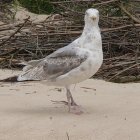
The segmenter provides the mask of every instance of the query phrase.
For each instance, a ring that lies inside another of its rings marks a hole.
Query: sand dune
[[[84,114],[80,115],[75,115],[67,112],[67,106],[55,104],[52,103],[51,100],[65,100],[65,89],[60,87],[50,87],[37,83],[30,83],[4,84],[0,84],[0,140],[69,140],[134,140],[140,140],[140,83],[119,84],[111,83],[100,80],[94,80],[90,79],[79,84],[72,88],[72,92],[75,99],[84,109]],[[19,72],[14,72],[7,70],[0,70],[0,79],[12,75]]]

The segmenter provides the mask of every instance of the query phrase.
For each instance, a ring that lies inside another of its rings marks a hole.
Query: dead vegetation
[[[96,75],[96,77],[105,79],[111,81],[120,82],[124,82],[139,81],[140,79],[140,29],[140,19],[139,2],[135,0],[127,2],[123,1],[115,0],[96,1],[98,2],[91,1],[85,0],[87,1],[74,1],[55,1],[51,2],[56,10],[60,14],[50,15],[44,20],[40,22],[31,21],[29,16],[24,21],[20,21],[13,23],[8,23],[2,22],[0,25],[0,64],[1,68],[15,68],[19,67],[18,63],[23,60],[29,61],[27,60],[38,59],[44,57],[59,48],[67,45],[81,34],[84,24],[83,18],[85,9],[91,7],[95,7],[99,9],[100,13],[100,24],[103,42],[104,59],[104,63],[99,71]]]

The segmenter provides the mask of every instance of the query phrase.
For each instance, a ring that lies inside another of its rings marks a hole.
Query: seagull
[[[97,9],[91,8],[86,10],[84,19],[85,21],[85,25],[82,33],[81,36],[68,45],[64,47],[57,50],[51,54],[42,59],[29,61],[24,63],[25,66],[22,71],[18,76],[15,76],[1,80],[1,81],[10,82],[34,81],[38,81],[44,84],[49,85],[62,86],[66,88],[66,92],[67,100],[68,110],[70,113],[73,106],[75,107],[78,106],[74,100],[71,93],[70,88],[71,84],[75,84],[90,78],[91,77],[96,73],[101,66],[103,61],[102,41],[101,36],[100,29],[98,25],[99,19],[99,12]]]

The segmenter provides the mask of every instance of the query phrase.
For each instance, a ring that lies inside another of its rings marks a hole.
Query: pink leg
[[[62,103],[60,104],[64,104],[68,106],[68,112],[78,115],[82,114],[83,113],[84,113],[82,110],[81,106],[77,105],[73,98],[71,93],[69,87],[66,87],[66,91],[67,101],[51,101],[58,104]]]
[[[76,103],[73,98],[69,88],[67,87],[66,86],[67,93],[68,107],[68,111],[77,115],[79,115],[83,113],[83,112],[80,106],[76,104]]]

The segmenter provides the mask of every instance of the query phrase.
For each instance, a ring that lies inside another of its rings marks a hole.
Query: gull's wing
[[[40,60],[33,60],[26,62],[28,61],[24,61],[20,63],[18,63],[24,66],[23,69],[24,72],[29,71],[27,70],[31,69],[39,64],[43,59],[38,59]]]
[[[62,55],[60,56],[65,55],[73,55],[74,53],[73,47],[74,48],[76,46],[81,46],[79,42],[79,39],[81,38],[79,38],[77,39],[68,45],[64,47],[59,49],[46,57],[47,58],[37,60],[33,60],[29,61],[28,62],[24,61],[18,64],[22,64],[24,66],[23,71],[25,72],[29,70],[30,69],[31,69],[36,66],[42,61],[45,59],[48,59],[50,57],[55,57],[59,55],[59,56]]]
[[[19,81],[28,80],[51,80],[57,78],[57,77],[65,74],[73,69],[77,68],[82,63],[87,59],[88,53],[83,51],[82,50],[81,48],[77,47],[65,47],[53,53],[45,58],[40,62],[34,66],[31,67],[25,71],[20,75],[19,75],[18,79]],[[28,67],[27,65],[25,68]]]

